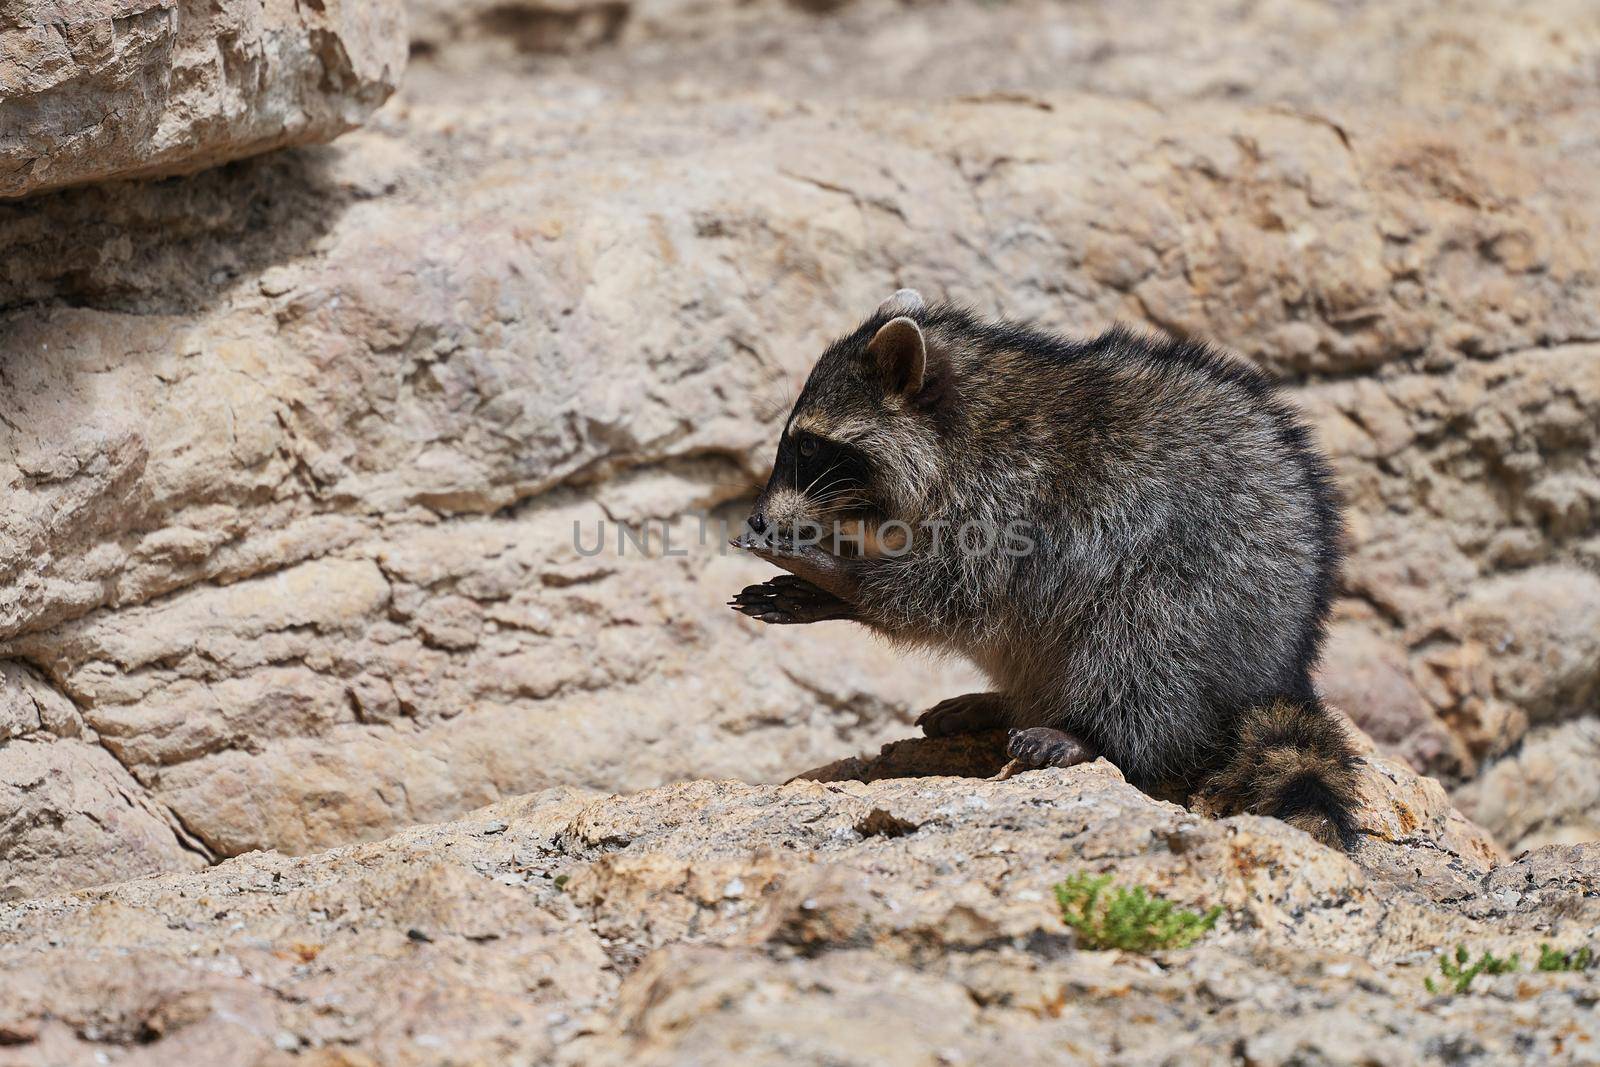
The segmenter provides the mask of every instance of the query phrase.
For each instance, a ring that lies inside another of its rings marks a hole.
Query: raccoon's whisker
[[[842,498],[838,500],[830,501],[817,505],[817,511],[834,513],[836,519],[839,513],[846,513],[856,511],[868,511],[871,506],[869,501],[859,498]]]
[[[843,460],[836,460],[833,464],[813,478],[800,492],[802,496],[808,494],[812,488],[816,486],[821,480],[842,464]]]
[[[818,500],[825,500],[837,495],[853,493],[857,491],[852,486],[842,485],[835,488],[831,488],[816,495],[811,499]]]
[[[798,394],[793,383],[786,380],[781,383],[775,383],[766,399],[758,401],[759,416],[764,421],[772,421],[785,412],[792,409]]]
[[[839,500],[846,499],[865,504],[865,498],[853,490],[838,490],[831,493],[815,498],[810,501],[814,506],[823,506]]]
[[[852,495],[843,495],[839,496],[832,496],[814,499],[809,501],[812,507],[819,509],[824,509],[837,506],[854,506],[862,502],[859,498]]]

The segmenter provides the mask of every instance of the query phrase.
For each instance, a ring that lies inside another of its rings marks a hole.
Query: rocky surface
[[[486,62],[537,76],[547,90],[600,92],[638,100],[666,91],[690,99],[753,91],[818,99],[935,97],[939,95],[1064,89],[1153,102],[1207,99],[1286,105],[1327,115],[1352,105],[1425,109],[1475,103],[1570,124],[1593,138],[1595,131],[1578,109],[1592,91],[1600,28],[1587,0],[1559,0],[1536,6],[1481,0],[1452,3],[1298,0],[1125,0],[1121,3],[1008,0],[980,5],[919,0],[434,0],[408,0],[419,78],[480,76]]]
[[[993,744],[985,740],[911,743],[777,787],[708,780],[621,796],[555,789],[374,843],[301,859],[254,853],[201,872],[0,906],[0,1063],[387,1063],[926,1063],[1075,1056],[1096,1062],[1348,1062],[1351,1049],[1388,1064],[1523,1057],[1576,1062],[1597,1038],[1594,975],[1524,973],[1481,979],[1463,996],[1430,995],[1422,985],[1440,950],[1459,944],[1536,956],[1540,941],[1570,946],[1594,937],[1600,916],[1595,845],[1552,846],[1500,867],[1485,835],[1455,816],[1437,785],[1377,758],[1364,771],[1368,801],[1360,848],[1349,858],[1276,821],[1250,817],[1213,821],[1140,794],[1105,763],[1010,778],[898,777],[937,765],[975,771],[993,760]],[[1108,873],[1193,907],[1223,906],[1219,928],[1194,948],[1145,956],[1079,947],[1052,904],[1052,884],[1082,871]],[[877,780],[851,780],[869,762]]]
[[[1287,376],[1331,453],[1352,506],[1350,574],[1322,684],[1391,754],[1463,783],[1600,710],[1600,269],[1593,181],[1600,31],[1592,5],[1327,5],[895,4],[653,4],[417,5],[417,54],[398,98],[332,147],[278,153],[170,182],[104,185],[0,205],[0,661],[5,661],[0,782],[34,781],[43,749],[62,780],[106,782],[93,805],[124,804],[125,818],[94,820],[64,786],[0,791],[0,857],[61,855],[60,864],[19,865],[0,892],[19,896],[274,847],[298,852],[359,840],[547,785],[634,789],[694,776],[770,781],[906,734],[920,708],[977,684],[965,667],[911,662],[840,624],[769,632],[726,613],[721,601],[766,568],[699,546],[698,512],[733,520],[768,460],[777,415],[822,343],[899,285],[1081,333],[1117,320],[1208,336]],[[1541,814],[1533,791],[1522,815],[1476,810],[1506,844],[1586,837],[1589,807]],[[578,550],[617,520],[671,523],[676,554]]]
[[[96,0],[18,0],[0,14],[0,198],[24,196],[64,186],[113,178],[182,174],[279,147],[327,141],[358,124],[395,90],[408,49],[402,8],[396,0]]]
[[[1550,843],[1571,843],[1600,840],[1600,779],[1593,771],[1600,758],[1600,726],[1591,717],[1533,731],[1513,753],[1489,767],[1480,777],[1461,786],[1455,793],[1460,805],[1501,840],[1518,842],[1520,847],[1531,848]]]

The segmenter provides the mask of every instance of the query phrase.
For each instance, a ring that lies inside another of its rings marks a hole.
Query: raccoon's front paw
[[[849,561],[829,554],[815,545],[784,547],[761,543],[748,549],[760,558],[775,565],[820,591],[830,595],[847,605],[855,604],[859,588],[858,561]],[[737,547],[746,547],[740,539],[730,542]]]
[[[749,617],[771,624],[802,624],[820,621],[855,619],[855,608],[845,601],[793,575],[781,575],[762,583],[747,587],[729,602],[729,606]]]
[[[1048,726],[1010,730],[1007,748],[1008,756],[1026,768],[1069,767],[1092,760],[1096,755],[1087,744],[1075,735]]]

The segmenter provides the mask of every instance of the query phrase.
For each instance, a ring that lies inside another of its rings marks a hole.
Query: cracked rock
[[[358,125],[394,91],[406,58],[402,13],[395,0],[325,0],[303,4],[288,0],[247,3],[236,0],[67,0],[63,3],[19,3],[0,20],[0,201],[87,182],[183,174],[283,146],[324,142]]]

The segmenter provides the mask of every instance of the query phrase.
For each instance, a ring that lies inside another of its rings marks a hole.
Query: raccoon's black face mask
[[[835,524],[864,523],[883,514],[881,486],[875,485],[882,466],[861,442],[869,439],[882,448],[884,419],[923,407],[937,387],[923,330],[910,315],[924,311],[922,300],[914,291],[902,290],[880,307],[878,315],[854,334],[831,346],[814,369],[781,435],[771,478],[756,503],[748,525],[755,533],[780,539],[813,537],[818,527],[826,534]]]
[[[756,506],[751,521],[752,529],[762,532],[757,523],[783,537],[808,524],[828,525],[863,518],[875,510],[872,497],[872,465],[868,456],[852,444],[828,438],[809,430],[795,429],[792,423],[780,441],[771,477]]]

